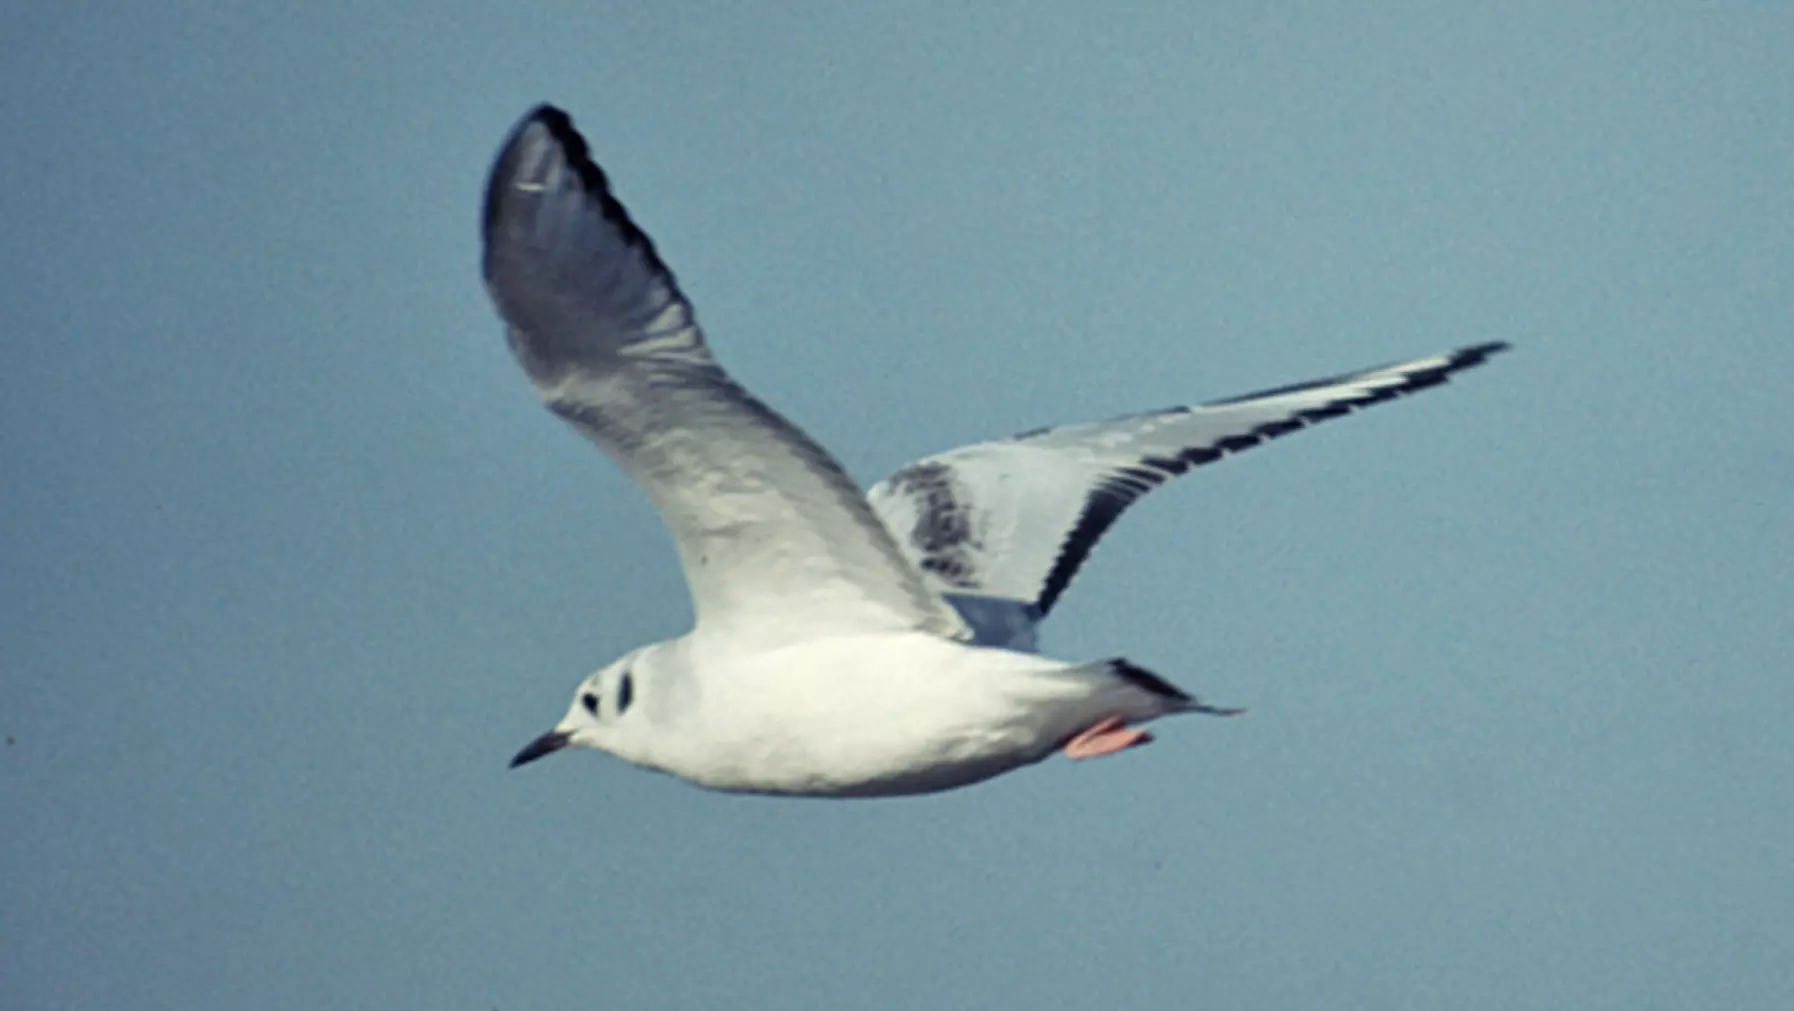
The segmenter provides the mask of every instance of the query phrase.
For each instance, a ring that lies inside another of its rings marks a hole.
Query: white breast
[[[770,651],[743,655],[708,650],[700,639],[690,643],[691,710],[673,725],[661,728],[656,765],[712,788],[743,791],[843,795],[870,795],[927,792],[970,783],[1045,757],[1066,737],[1097,716],[1091,705],[1102,687],[1071,665],[1029,654],[967,646],[920,632],[820,639]]]

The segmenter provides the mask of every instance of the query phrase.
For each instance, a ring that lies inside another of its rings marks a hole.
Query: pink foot
[[[1129,727],[1119,717],[1107,717],[1075,736],[1063,746],[1064,753],[1073,760],[1100,757],[1148,743],[1153,739],[1146,731]]]

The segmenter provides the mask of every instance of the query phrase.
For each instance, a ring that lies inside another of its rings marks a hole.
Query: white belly
[[[822,640],[728,661],[727,666],[706,667],[701,642],[689,654],[697,674],[686,720],[669,734],[653,764],[706,786],[722,790],[852,796],[923,793],[965,785],[1044,758],[1070,735],[1103,715],[1105,684],[1075,666],[1029,654],[965,646],[927,635],[908,633]]]

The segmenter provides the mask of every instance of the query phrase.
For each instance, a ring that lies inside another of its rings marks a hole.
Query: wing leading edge
[[[970,635],[957,613],[928,588],[835,460],[809,437],[734,382],[712,358],[689,303],[646,235],[630,220],[565,113],[544,105],[526,116],[511,133],[496,160],[486,194],[483,268],[489,293],[507,325],[510,346],[545,404],[613,458],[651,499],[674,538],[693,598],[699,628],[772,644],[827,632],[916,628],[959,639]]]
[[[869,502],[931,586],[959,609],[984,643],[1032,650],[1035,627],[1052,609],[1100,538],[1126,509],[1156,487],[1195,468],[1309,426],[1444,383],[1453,373],[1479,365],[1509,345],[1490,342],[1420,359],[1198,405],[1176,407],[1104,421],[1050,428],[952,450],[911,463],[869,490]]]

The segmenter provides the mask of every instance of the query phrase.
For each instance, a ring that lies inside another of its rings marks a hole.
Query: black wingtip
[[[574,126],[571,116],[559,107],[545,103],[537,106],[528,113],[513,130],[511,136],[512,141],[531,125],[538,125],[546,130],[563,151],[567,161],[579,175],[587,190],[593,192],[608,192],[608,183],[602,171],[593,160],[587,142]]]
[[[490,238],[509,182],[515,174],[516,162],[523,150],[522,140],[532,128],[544,129],[560,152],[562,159],[578,178],[580,187],[597,206],[599,212],[621,232],[626,242],[641,253],[649,269],[665,276],[669,286],[677,293],[679,286],[649,236],[639,228],[612,192],[608,177],[594,160],[586,140],[575,127],[571,115],[556,106],[544,102],[533,108],[519,120],[506,137],[495,160],[487,182],[482,215],[483,234]]]
[[[1405,396],[1418,391],[1447,383],[1453,375],[1464,370],[1482,365],[1489,358],[1510,349],[1511,345],[1506,342],[1490,342],[1457,349],[1443,354],[1444,364],[1408,374],[1404,383],[1378,391],[1381,399]],[[1382,368],[1398,367],[1391,365]]]
[[[517,122],[505,137],[488,178],[483,207],[482,223],[485,229],[490,230],[495,221],[506,181],[512,177],[520,148],[520,141],[533,127],[545,130],[562,153],[564,159],[579,177],[581,186],[588,192],[608,201],[609,197],[608,179],[592,159],[587,142],[574,126],[569,114],[554,105],[543,103],[534,107]]]
[[[1495,341],[1466,347],[1450,353],[1448,357],[1454,369],[1470,367],[1481,364],[1491,356],[1511,350],[1512,346],[1509,342]]]
[[[541,120],[546,124],[559,123],[564,129],[571,129],[571,119],[569,114],[559,107],[547,102],[537,104],[527,113],[525,119]]]

